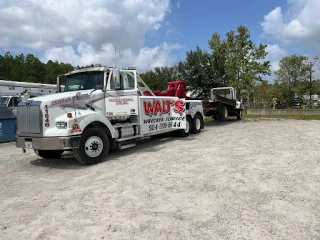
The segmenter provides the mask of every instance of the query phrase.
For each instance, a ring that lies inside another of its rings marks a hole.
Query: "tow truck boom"
[[[168,82],[168,89],[161,92],[158,90],[154,89],[150,90],[157,96],[172,96],[182,98],[186,98],[186,90],[185,92],[186,87],[185,80],[180,80],[176,81]],[[150,96],[151,94],[146,91],[143,93]]]

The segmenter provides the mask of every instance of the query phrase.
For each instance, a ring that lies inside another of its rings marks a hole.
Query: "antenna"
[[[115,68],[117,68],[117,61],[116,48],[116,44],[115,46]]]

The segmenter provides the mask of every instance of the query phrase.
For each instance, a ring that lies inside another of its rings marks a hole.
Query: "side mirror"
[[[60,93],[61,91],[61,87],[59,79],[59,75],[57,78],[57,92]]]

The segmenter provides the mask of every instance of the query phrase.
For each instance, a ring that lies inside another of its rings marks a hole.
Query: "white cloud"
[[[269,60],[271,65],[271,71],[273,72],[279,69],[279,61],[284,57],[288,55],[287,51],[279,46],[280,45],[273,44],[275,45],[267,45],[266,52],[267,50],[268,54],[266,57],[266,60]]]
[[[74,65],[74,66],[78,65],[83,66],[89,64],[94,64],[99,63],[103,65],[110,66],[115,66],[115,50],[113,44],[107,44],[103,45],[99,50],[95,50],[93,46],[83,42],[78,45],[76,52],[72,46],[67,46],[59,48],[54,48],[46,51],[42,60],[45,62],[49,60],[58,61],[68,62]],[[117,66],[120,67],[137,67],[139,72],[143,72],[147,70],[162,66],[170,65],[174,64],[174,60],[170,54],[172,50],[180,48],[179,44],[171,45],[167,44],[166,42],[161,45],[153,48],[146,48],[148,47],[141,48],[137,54],[134,53],[131,48],[124,49],[117,52]]]
[[[119,63],[127,63],[131,66],[137,64],[144,68],[155,64],[150,62],[151,58],[159,64],[170,64],[170,52],[180,46],[164,43],[153,48],[145,48],[144,43],[145,34],[149,31],[157,31],[162,27],[166,14],[170,13],[170,0],[61,0],[57,1],[53,0],[1,0],[0,5],[0,48],[6,49],[23,48],[29,48],[39,52],[44,52],[43,61],[52,59],[79,65],[83,65],[100,62],[110,65],[114,63],[113,47],[116,43],[119,53]],[[123,58],[127,54],[131,56],[127,59]],[[146,63],[142,59],[147,59]]]
[[[288,0],[289,8],[285,13],[279,6],[266,15],[264,16],[264,20],[261,24],[265,35],[268,35],[284,43],[301,42],[306,43],[313,46],[320,46],[320,0]]]
[[[182,1],[178,1],[176,4],[176,8],[179,9],[180,9],[181,5],[182,5]]]

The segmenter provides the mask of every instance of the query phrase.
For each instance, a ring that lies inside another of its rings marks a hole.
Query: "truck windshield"
[[[7,97],[0,97],[0,105],[7,105],[9,98]]]
[[[96,89],[103,89],[104,79],[104,72],[87,72],[77,73],[72,75],[68,75],[67,78],[65,88],[65,92],[81,90]]]

